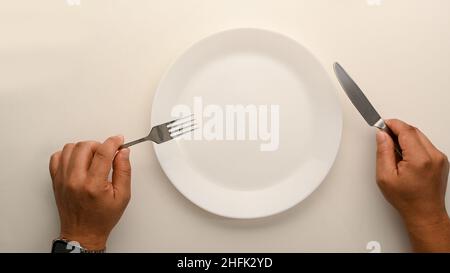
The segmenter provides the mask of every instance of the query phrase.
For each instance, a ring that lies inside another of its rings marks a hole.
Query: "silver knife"
[[[335,62],[334,65],[334,70],[337,77],[342,87],[353,104],[357,109],[369,125],[377,128],[384,131],[390,135],[394,142],[395,150],[400,159],[402,158],[402,152],[397,138],[386,124],[379,114],[377,112],[361,90],[339,63]]]

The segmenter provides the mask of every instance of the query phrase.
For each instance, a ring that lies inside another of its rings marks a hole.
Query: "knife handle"
[[[398,138],[386,124],[383,128],[379,129],[387,133],[392,139],[394,143],[394,146],[396,154],[397,155],[399,160],[402,160],[403,156],[402,155],[402,151],[398,141]]]

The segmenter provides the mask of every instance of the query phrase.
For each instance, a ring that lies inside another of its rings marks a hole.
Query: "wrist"
[[[405,213],[401,214],[403,220],[405,224],[408,229],[422,229],[441,226],[444,225],[449,225],[450,221],[449,217],[445,208],[441,209],[431,211],[431,210],[425,213],[419,214],[421,213]]]
[[[60,238],[65,240],[78,242],[82,247],[88,250],[102,250],[106,249],[107,236],[100,235],[84,234],[77,234],[66,232],[61,232],[60,234]]]
[[[446,215],[439,218],[435,218],[431,221],[416,223],[418,222],[410,223],[412,222],[406,223],[407,230],[414,251],[419,252],[450,252],[450,218]]]

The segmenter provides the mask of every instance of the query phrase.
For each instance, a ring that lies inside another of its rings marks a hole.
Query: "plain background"
[[[128,208],[109,239],[108,251],[143,252],[224,251],[289,252],[368,252],[366,246],[369,241],[379,241],[383,252],[409,252],[409,244],[401,222],[396,213],[384,200],[375,183],[375,131],[367,126],[341,90],[332,73],[332,63],[337,60],[351,73],[384,117],[398,117],[414,124],[423,130],[441,150],[450,154],[450,2],[446,0],[380,0],[380,5],[373,5],[377,0],[226,0],[81,0],[79,6],[70,6],[66,0],[5,0],[0,3],[0,252],[49,252],[51,241],[58,235],[59,225],[48,170],[48,157],[65,143],[86,139],[102,140],[111,135],[122,134],[131,140],[144,135],[150,130],[150,113],[154,91],[162,75],[171,63],[191,44],[208,35],[222,30],[239,27],[255,27],[277,31],[296,39],[315,54],[332,78],[343,108],[344,128],[341,147],[334,166],[320,188],[302,203],[282,214],[258,220],[234,220],[222,218],[206,212],[186,200],[170,183],[159,166],[150,143],[132,149],[133,176],[133,196]]]

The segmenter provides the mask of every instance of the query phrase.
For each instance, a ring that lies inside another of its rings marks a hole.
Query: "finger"
[[[62,152],[60,151],[59,151],[55,153],[50,157],[49,167],[49,171],[52,179],[53,181],[55,177],[58,169],[59,167],[61,156]]]
[[[89,168],[89,172],[91,175],[105,179],[107,179],[109,173],[112,166],[113,159],[117,152],[119,148],[123,143],[123,136],[114,136],[116,137],[111,137],[97,147],[96,151],[92,160],[92,162]]]
[[[417,128],[417,133],[420,140],[425,148],[430,152],[435,152],[439,150],[432,144],[432,143],[425,134],[418,129]]]
[[[389,120],[385,120],[385,122],[395,135],[400,135],[403,131],[403,133],[415,129],[414,127],[410,125],[403,121],[396,119],[387,119]]]
[[[61,166],[59,169],[61,171],[66,174],[69,164],[73,149],[75,145],[73,143],[69,143],[64,146],[62,151],[61,158],[60,162]]]
[[[131,166],[129,158],[130,150],[127,148],[121,150],[116,156],[113,163],[112,185],[119,198],[126,200],[128,200],[130,196],[131,192]]]
[[[403,160],[407,161],[411,159],[416,158],[427,157],[428,154],[420,139],[416,128],[402,121],[396,119],[392,119],[385,122],[396,136],[397,134],[400,147],[401,147],[403,156]]]
[[[71,159],[69,163],[69,171],[78,171],[85,172],[88,170],[95,152],[100,144],[99,142],[91,141],[85,141],[76,143],[72,153]]]
[[[397,165],[395,152],[394,143],[392,139],[388,134],[383,131],[378,131],[376,136],[377,144],[377,150],[376,169],[377,181],[389,181],[397,175]]]
[[[448,164],[448,161],[447,156],[434,146],[434,145],[425,134],[418,129],[418,134],[421,141],[423,145],[426,149],[431,158],[435,160],[437,162],[444,162],[444,164]]]

